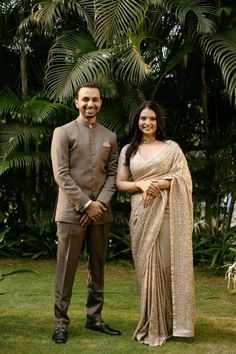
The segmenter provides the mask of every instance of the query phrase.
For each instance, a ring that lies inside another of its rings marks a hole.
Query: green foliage
[[[236,75],[234,63],[235,60],[236,44],[235,38],[236,34],[236,27],[234,30],[234,39],[228,39],[225,34],[223,35],[219,34],[202,36],[200,42],[202,46],[207,54],[212,56],[215,63],[220,67],[225,85],[227,88],[231,103],[236,108],[236,96],[235,92],[236,84]]]
[[[192,25],[195,24],[195,29],[200,33],[208,33],[216,30],[216,23],[211,17],[216,14],[216,5],[217,5],[216,1],[189,0],[152,0],[151,2],[156,5],[162,6],[168,11],[170,11],[174,13],[177,19],[181,25],[187,24],[186,23],[190,14],[194,14],[194,21],[192,18]]]
[[[112,260],[117,259],[121,260],[122,259],[131,260],[131,243],[130,234],[121,229],[120,230],[116,228],[116,230],[115,231],[110,233],[109,246],[108,244],[107,256],[108,260]]]
[[[95,81],[99,76],[104,77],[109,74],[110,64],[110,50],[104,49],[97,50],[97,48],[91,35],[81,30],[76,32],[74,31],[65,33],[60,37],[57,40],[50,50],[49,54],[49,58],[46,71],[46,79],[48,92],[50,92],[51,97],[60,101],[71,100],[73,99],[76,87],[83,82],[91,81]]]
[[[235,93],[236,80],[235,71],[235,19],[236,7],[231,0],[218,1],[186,0],[153,0],[149,1],[123,0],[40,1],[32,7],[32,1],[16,1],[10,5],[7,0],[0,5],[0,71],[1,81],[0,88],[5,90],[0,99],[0,226],[3,231],[0,246],[0,254],[21,255],[32,257],[49,257],[54,255],[55,240],[51,215],[46,229],[44,216],[47,212],[52,215],[56,196],[56,187],[52,177],[50,154],[51,135],[54,127],[65,123],[75,117],[73,98],[75,87],[86,80],[96,80],[101,87],[103,98],[103,106],[98,118],[100,122],[117,133],[119,148],[127,143],[133,118],[140,102],[145,99],[158,101],[166,110],[168,135],[180,144],[187,156],[193,178],[196,218],[200,205],[205,204],[205,217],[211,231],[194,236],[196,262],[219,265],[230,257],[221,255],[235,253],[224,248],[228,243],[232,208],[236,199],[235,182],[235,155],[236,148],[235,111],[228,102],[228,96],[232,105],[236,106]],[[111,232],[111,238],[108,250],[108,258],[130,258],[130,243],[128,225],[129,205],[118,197],[113,207],[115,219]],[[225,196],[232,196],[231,208],[225,206]],[[22,78],[27,79],[27,90],[22,90]],[[208,254],[202,255],[205,246]],[[20,65],[26,57],[25,66]]]
[[[47,229],[43,227],[43,225],[35,227],[28,227],[19,225],[15,225],[10,229],[5,232],[0,242],[0,256],[16,258],[19,257],[25,257],[33,259],[44,258],[48,259],[51,258],[55,258],[56,252],[56,245],[55,236],[56,232],[54,223],[51,221],[50,225],[51,227]]]
[[[212,233],[206,230],[205,231],[197,232],[193,234],[193,247],[194,261],[196,265],[202,265],[207,266],[211,268],[216,267],[221,267],[229,263],[232,263],[236,258],[236,230],[231,230],[227,232],[221,231],[219,230],[218,232]]]
[[[130,32],[134,32],[140,24],[144,18],[147,7],[147,1],[141,0],[138,1],[134,0],[127,1],[125,0],[114,1],[104,0],[102,1],[96,1],[95,8],[95,14],[96,18],[95,25],[95,37],[100,48],[106,43],[115,41],[117,42],[121,42],[125,34]]]
[[[129,229],[130,202],[124,198],[126,197],[121,194],[122,193],[118,193],[114,196],[117,197],[113,199],[114,220],[111,227],[110,237],[107,252],[107,260],[115,260],[117,259],[125,261],[129,261],[132,259],[131,250],[131,241]]]

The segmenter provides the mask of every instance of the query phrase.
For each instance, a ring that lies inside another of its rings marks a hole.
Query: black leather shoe
[[[52,339],[55,343],[59,344],[62,343],[66,343],[67,341],[67,331],[60,328],[58,329],[56,329],[52,337]]]
[[[113,329],[106,324],[106,323],[102,321],[98,323],[94,323],[88,322],[86,323],[85,328],[96,331],[106,334],[115,336],[117,335],[121,335],[121,332],[118,330]]]

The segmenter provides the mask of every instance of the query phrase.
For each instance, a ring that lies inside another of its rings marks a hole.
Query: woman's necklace
[[[145,144],[149,144],[154,142],[156,139],[155,137],[150,137],[152,138],[143,138],[141,141],[141,143]]]

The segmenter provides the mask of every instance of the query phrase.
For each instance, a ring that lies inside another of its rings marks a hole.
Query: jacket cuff
[[[79,210],[80,213],[81,211],[81,213],[85,211],[85,210],[92,202],[92,200],[90,200],[82,206]]]

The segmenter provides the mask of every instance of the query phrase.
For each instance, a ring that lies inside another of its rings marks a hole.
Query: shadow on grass
[[[100,353],[107,354],[120,353],[124,354],[129,353],[142,353],[155,352],[157,348],[151,348],[145,345],[142,345],[132,340],[133,332],[137,324],[137,320],[110,318],[106,319],[109,325],[122,331],[122,335],[115,337],[104,335],[84,328],[85,319],[78,316],[73,315],[68,331],[68,343],[59,347],[52,342],[51,338],[53,330],[53,324],[51,315],[42,311],[41,316],[31,315],[13,314],[12,311],[8,314],[4,314],[0,317],[1,339],[3,345],[1,353],[14,353],[21,354],[35,353],[39,354],[44,353],[62,353]],[[224,319],[222,327],[219,318],[211,319],[201,318],[197,321],[195,338],[187,338],[173,337],[167,341],[166,345],[157,349],[159,353],[195,354],[208,353],[223,353],[232,354],[231,348],[235,348],[236,342],[234,319]]]
[[[0,318],[1,338],[7,340],[23,338],[27,339],[31,338],[32,341],[37,340],[51,341],[52,334],[54,329],[53,318],[47,314],[48,315],[42,315],[36,318],[36,316],[32,317],[28,314],[24,315],[18,314],[13,315],[12,313],[6,314],[3,313]],[[85,318],[78,318],[73,320],[68,328],[68,337],[72,340],[79,337],[81,341],[82,340],[87,340],[89,336],[89,338],[93,338],[97,340],[104,338],[114,338],[113,336],[109,336],[93,331],[89,330],[84,327],[85,323]],[[111,327],[121,330],[122,333],[122,337],[131,338],[138,321],[132,320],[109,319],[108,317],[107,322]]]

